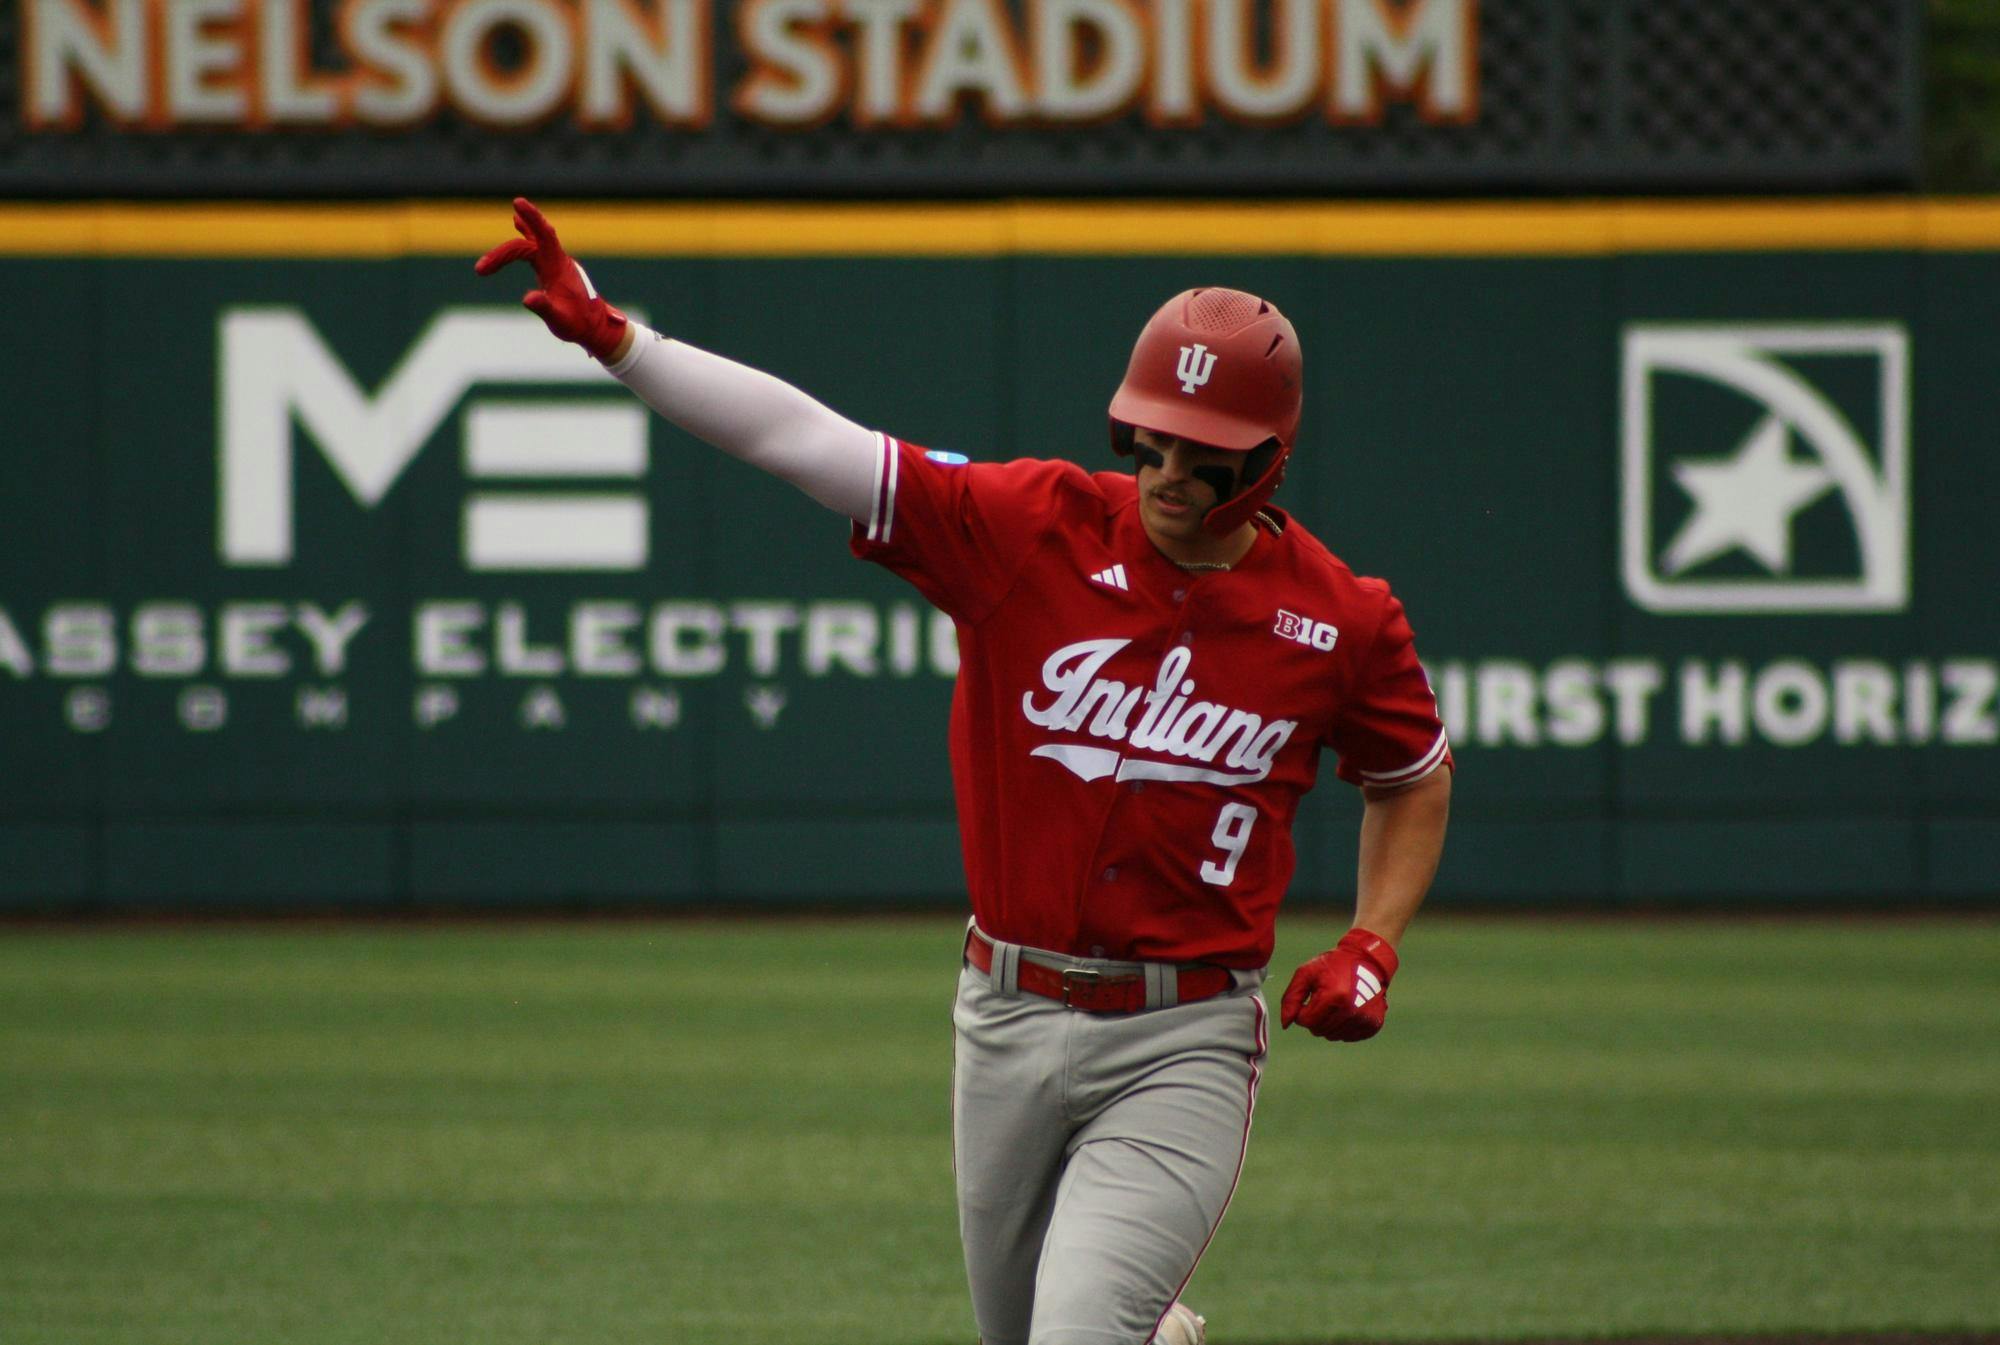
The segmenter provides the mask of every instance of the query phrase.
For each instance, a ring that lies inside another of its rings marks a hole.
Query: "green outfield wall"
[[[1995,427],[2000,385],[2000,212],[1979,201],[1919,206],[1822,202],[1778,206],[1077,208],[573,210],[572,242],[601,288],[666,330],[787,377],[859,421],[979,459],[1055,455],[1110,468],[1103,412],[1138,324],[1170,292],[1208,282],[1261,291],[1295,318],[1308,360],[1305,430],[1282,502],[1360,572],[1388,576],[1408,604],[1458,755],[1455,816],[1437,899],[1465,904],[1959,904],[2000,902],[2000,450]],[[943,732],[957,654],[948,625],[894,578],[847,557],[842,520],[660,423],[468,264],[506,211],[0,209],[10,278],[0,542],[0,909],[468,908],[959,899]],[[1298,900],[1349,896],[1359,802],[1332,775],[1303,815]]]

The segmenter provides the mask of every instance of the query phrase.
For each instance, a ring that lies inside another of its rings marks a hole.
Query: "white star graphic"
[[[1731,457],[1677,463],[1672,469],[1676,481],[1695,502],[1695,508],[1662,557],[1667,575],[1677,575],[1739,546],[1749,552],[1774,575],[1791,572],[1792,517],[1834,487],[1832,476],[1822,465],[1795,463],[1788,453],[1789,431],[1775,414],[1760,421]]]

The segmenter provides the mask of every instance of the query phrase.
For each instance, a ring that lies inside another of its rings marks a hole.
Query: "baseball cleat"
[[[1205,1319],[1177,1300],[1170,1307],[1161,1322],[1155,1338],[1157,1345],[1205,1345]]]

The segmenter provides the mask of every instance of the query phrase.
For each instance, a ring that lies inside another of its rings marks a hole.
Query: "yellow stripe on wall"
[[[2000,251],[2000,198],[1858,199],[1795,200],[1376,203],[1178,201],[806,204],[656,204],[544,201],[566,242],[583,256],[716,257],[1285,254],[1328,256],[1579,256],[1663,252],[1817,250]],[[492,203],[283,204],[0,204],[0,255],[61,257],[308,258],[472,257],[511,234],[508,204]]]

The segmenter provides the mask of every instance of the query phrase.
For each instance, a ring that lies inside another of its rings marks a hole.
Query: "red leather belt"
[[[1141,973],[1109,973],[1088,967],[1053,968],[1034,963],[1024,956],[1018,961],[1017,982],[1020,990],[1058,1001],[1068,1007],[1091,1013],[1112,1014],[1132,1013],[1146,1008],[1146,977]],[[1177,971],[1177,994],[1180,1004],[1205,1000],[1231,989],[1235,979],[1227,967],[1199,966]],[[993,947],[991,941],[975,928],[969,931],[965,947],[966,960],[983,973],[991,974]]]

